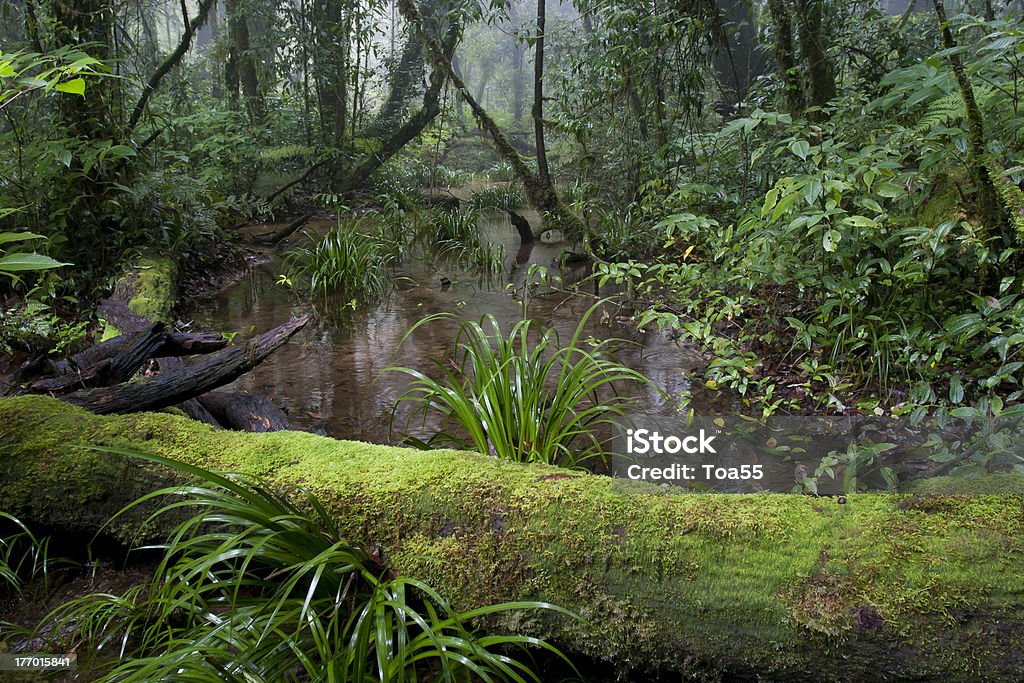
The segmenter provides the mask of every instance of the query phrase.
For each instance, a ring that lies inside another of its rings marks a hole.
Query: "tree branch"
[[[195,33],[204,25],[215,0],[201,0],[199,6],[199,12],[195,19],[189,21],[185,1],[182,0],[182,7],[184,23],[184,32],[177,47],[150,77],[129,119],[128,130],[129,134],[133,131],[142,115],[151,96],[162,80],[182,59],[188,51]]]

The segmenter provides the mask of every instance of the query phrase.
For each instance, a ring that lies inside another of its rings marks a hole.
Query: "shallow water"
[[[396,363],[431,374],[432,359],[443,357],[452,344],[457,322],[443,321],[421,327],[405,338],[411,326],[430,314],[450,312],[460,320],[478,320],[490,313],[506,331],[523,317],[521,290],[531,264],[540,264],[562,278],[559,292],[543,286],[530,298],[527,313],[540,326],[556,329],[561,339],[569,338],[583,315],[597,301],[591,283],[583,283],[576,294],[568,291],[587,274],[587,267],[559,271],[557,264],[565,243],[540,243],[518,252],[519,240],[504,213],[493,213],[482,219],[481,230],[490,241],[504,245],[507,254],[505,273],[488,281],[455,268],[438,268],[412,258],[396,269],[396,290],[386,300],[354,313],[341,301],[314,306],[277,282],[281,269],[279,258],[253,269],[241,282],[198,304],[191,318],[198,329],[237,333],[236,343],[252,334],[265,331],[301,314],[314,315],[307,327],[252,372],[239,379],[231,388],[269,396],[288,412],[293,427],[336,437],[382,443],[400,443],[403,433],[426,439],[431,426],[409,418],[409,406],[394,407],[407,386],[408,376],[385,370]],[[623,339],[616,352],[618,360],[648,376],[666,395],[648,388],[639,389],[643,412],[661,416],[683,416],[679,411],[680,394],[691,389],[687,376],[703,362],[697,351],[659,332],[639,333],[615,304],[605,304],[589,318],[585,331],[594,337]],[[720,414],[734,411],[733,399],[722,393],[701,391],[695,386],[693,406],[698,414]],[[766,479],[792,486],[792,463],[765,462]],[[442,278],[452,281],[448,288],[442,287]]]

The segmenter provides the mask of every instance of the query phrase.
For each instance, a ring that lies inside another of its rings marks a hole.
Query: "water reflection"
[[[252,372],[235,382],[234,388],[270,396],[288,412],[294,427],[340,437],[384,443],[398,441],[388,430],[394,406],[409,380],[403,374],[383,372],[391,364],[401,364],[428,372],[431,358],[440,357],[452,345],[456,324],[447,321],[421,327],[406,339],[407,330],[424,317],[438,312],[452,312],[461,320],[478,320],[489,312],[507,329],[522,317],[522,305],[517,295],[532,264],[546,266],[568,286],[587,273],[585,268],[558,271],[558,258],[565,245],[539,243],[523,250],[506,214],[493,213],[481,220],[483,234],[506,249],[505,277],[486,282],[457,269],[437,270],[415,260],[401,266],[393,295],[368,311],[351,312],[342,300],[319,305],[309,326]],[[309,311],[310,306],[284,287],[275,284],[281,265],[276,261],[259,266],[236,285],[200,305],[192,316],[198,328],[238,333],[237,341]],[[684,376],[701,361],[696,353],[658,333],[641,334],[620,320],[614,305],[591,318],[586,331],[598,338],[617,337],[631,340],[617,351],[618,359],[648,376],[667,393],[667,397],[647,388],[643,393],[647,411],[663,415],[674,414],[680,393],[690,388]],[[589,293],[540,292],[529,300],[528,315],[540,325],[556,329],[566,339],[595,300]],[[442,279],[452,281],[449,287],[442,286]]]

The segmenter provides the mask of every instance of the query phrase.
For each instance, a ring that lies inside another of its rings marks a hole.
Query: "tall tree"
[[[534,69],[534,99],[532,111],[534,126],[539,181],[542,185],[550,187],[551,183],[544,134],[543,108],[544,90],[543,86],[544,68],[544,53],[546,14],[546,0],[537,0],[537,18],[536,22],[537,30],[535,46]]]
[[[787,110],[793,114],[798,114],[803,112],[805,105],[803,94],[803,89],[798,71],[793,41],[793,33],[790,12],[785,0],[767,0],[767,6],[772,22],[772,39],[773,56],[783,84],[785,101]]]
[[[251,45],[249,24],[246,14],[240,6],[240,0],[226,0],[225,7],[228,21],[230,45],[225,72],[226,88],[231,99],[237,103],[240,89],[246,111],[253,122],[262,121],[264,108],[260,91],[256,56]]]
[[[314,0],[316,44],[315,55],[315,75],[321,122],[322,137],[327,144],[337,147],[342,146],[347,133],[349,119],[348,92],[349,53],[350,47],[349,26],[342,0]]]
[[[806,100],[811,107],[822,107],[836,95],[834,70],[825,48],[826,42],[823,35],[823,0],[795,0],[799,41],[802,60],[807,71],[807,80],[808,90]],[[817,112],[814,117],[821,118],[821,113]]]

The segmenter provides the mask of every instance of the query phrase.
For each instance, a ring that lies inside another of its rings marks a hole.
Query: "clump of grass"
[[[583,316],[569,341],[563,346],[553,328],[540,332],[538,341],[531,343],[534,321],[522,319],[506,335],[493,315],[487,315],[479,323],[468,321],[460,323],[451,357],[433,361],[440,379],[435,379],[418,370],[405,367],[389,368],[413,378],[408,390],[398,400],[414,404],[414,417],[437,413],[442,419],[440,430],[427,442],[417,442],[422,447],[437,445],[464,448],[518,462],[538,462],[574,467],[593,457],[604,457],[607,438],[598,435],[602,426],[613,425],[626,417],[625,410],[636,401],[617,392],[617,384],[653,384],[643,375],[606,356],[615,339],[596,342],[584,338],[585,325],[597,307],[593,307]],[[438,314],[421,320],[407,333],[406,338],[420,327],[444,319],[455,319],[449,314]]]
[[[24,584],[28,582],[41,579],[45,585],[52,570],[56,567],[63,567],[71,564],[67,559],[51,557],[49,550],[49,537],[37,537],[17,518],[5,512],[0,512],[0,532],[5,532],[0,538],[0,588],[5,587],[20,593]],[[9,534],[6,527],[16,530]]]
[[[138,500],[131,507],[161,499],[165,504],[149,518],[186,515],[162,546],[163,556],[150,582],[122,596],[95,594],[75,599],[46,617],[62,647],[76,640],[83,655],[104,646],[116,646],[118,653],[103,681],[365,681],[369,682],[494,680],[521,683],[542,680],[514,653],[529,646],[547,651],[568,662],[562,653],[544,641],[519,635],[481,635],[470,628],[469,621],[506,611],[542,609],[570,614],[545,602],[504,603],[457,614],[430,586],[411,578],[394,578],[376,557],[347,541],[318,499],[307,492],[301,505],[239,475],[222,475],[158,456],[103,449],[110,453],[139,457],[174,468],[199,480],[197,485],[162,489]]]
[[[503,245],[480,240],[478,244],[470,245],[455,241],[440,242],[437,249],[437,256],[440,260],[457,264],[462,267],[475,271],[481,275],[491,277],[502,274],[504,270],[506,258],[506,252]]]
[[[425,222],[424,226],[428,232],[424,236],[427,240],[437,244],[448,242],[456,242],[462,245],[471,246],[479,243],[480,235],[478,226],[479,212],[471,208],[462,210],[448,209],[439,209],[431,212],[429,220]]]
[[[515,175],[514,171],[509,163],[505,161],[499,161],[484,172],[486,178],[493,181],[510,181],[515,180]]]
[[[391,274],[391,267],[401,255],[401,245],[385,238],[381,233],[367,233],[362,230],[362,219],[341,219],[338,227],[319,238],[310,237],[313,246],[296,246],[285,255],[285,269],[291,279],[305,285],[314,294],[325,295],[337,293],[360,300],[368,300],[382,296],[390,290],[394,279]]]
[[[468,182],[472,177],[470,173],[457,169],[450,169],[444,166],[437,166],[432,168],[425,179],[433,186],[445,186],[450,187],[462,185]]]
[[[525,204],[526,198],[524,191],[517,185],[511,185],[504,187],[489,187],[474,193],[470,201],[471,206],[479,210],[491,209],[512,210]]]

